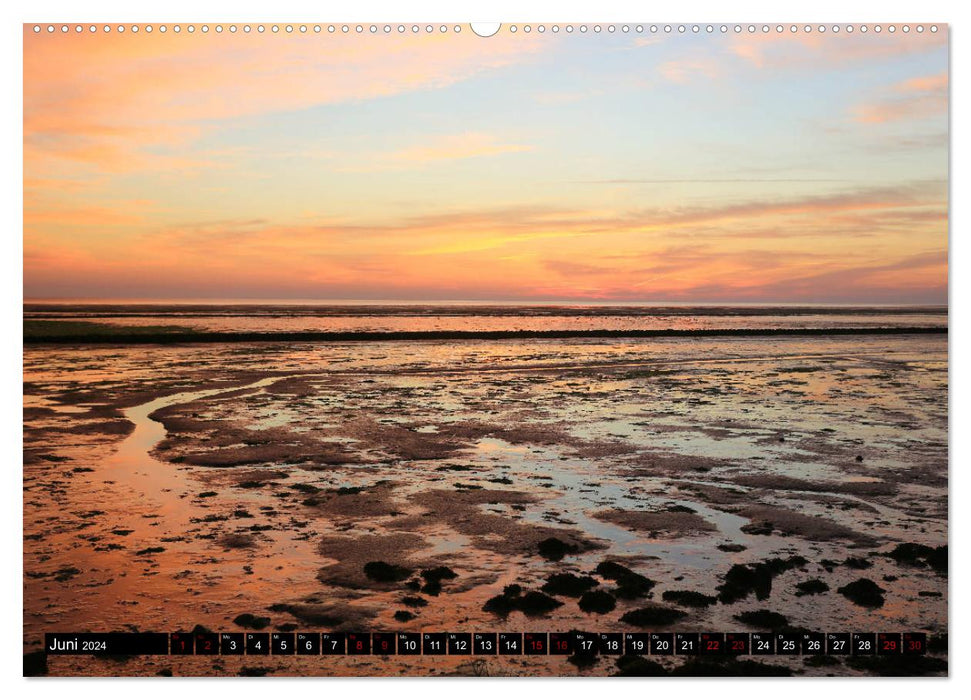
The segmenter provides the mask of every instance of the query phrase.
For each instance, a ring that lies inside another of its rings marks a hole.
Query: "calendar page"
[[[23,27],[23,668],[28,676],[944,676],[948,675],[948,26],[944,24],[671,24],[631,23],[27,23]]]

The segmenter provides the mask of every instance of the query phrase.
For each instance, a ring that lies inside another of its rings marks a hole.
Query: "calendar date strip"
[[[325,632],[196,632],[162,633],[46,633],[44,648],[48,655],[181,655],[262,656],[429,655],[468,656],[541,655],[640,655],[663,656],[728,655],[740,656],[779,655],[889,655],[926,653],[927,641],[925,632],[757,632],[753,633],[637,632]]]

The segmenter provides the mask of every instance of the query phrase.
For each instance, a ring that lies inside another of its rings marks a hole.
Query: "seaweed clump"
[[[896,546],[887,556],[899,564],[911,566],[928,566],[936,572],[944,575],[948,574],[948,546],[944,545],[936,547],[932,547],[915,543],[903,543]]]
[[[805,558],[797,555],[786,559],[776,558],[752,564],[737,564],[732,566],[725,576],[724,581],[718,588],[719,593],[718,598],[720,602],[727,604],[733,603],[743,599],[754,593],[758,600],[763,600],[769,597],[772,587],[772,580],[780,574],[792,569],[799,568],[808,563]]]
[[[788,624],[788,620],[784,615],[765,609],[750,611],[743,612],[734,616],[735,619],[752,628],[773,630],[785,628]]]
[[[717,598],[696,591],[686,590],[667,590],[661,596],[664,601],[686,606],[691,607],[707,607],[717,602]]]
[[[561,561],[565,555],[578,553],[579,549],[576,545],[572,545],[562,541],[554,537],[550,537],[538,543],[538,553],[544,558],[551,561]]]
[[[591,591],[583,594],[578,603],[581,610],[588,613],[605,614],[611,612],[616,606],[616,598],[605,591]]]
[[[861,578],[836,590],[854,603],[863,607],[875,608],[882,607],[884,603],[884,596],[885,590],[871,580],[866,578]]]
[[[827,583],[820,579],[810,579],[805,581],[801,582],[796,585],[796,596],[815,595],[827,592],[831,589]]]
[[[381,583],[401,581],[406,578],[411,574],[411,570],[401,566],[389,564],[382,561],[372,561],[365,564],[363,568],[365,575],[370,579]]]
[[[569,573],[561,573],[551,575],[541,589],[547,593],[553,595],[561,595],[569,597],[579,597],[591,589],[598,586],[598,582],[594,578],[587,576],[579,576]]]
[[[546,614],[563,605],[563,603],[539,591],[531,591],[523,594],[520,586],[514,584],[506,587],[501,595],[495,596],[487,600],[482,610],[504,617],[514,611],[519,611],[529,616],[538,616]]]
[[[621,622],[639,627],[664,626],[669,625],[687,616],[687,613],[679,609],[658,605],[650,605],[645,607],[629,611],[622,616]]]
[[[609,580],[613,580],[618,586],[614,593],[618,598],[627,599],[633,599],[648,596],[657,583],[655,581],[635,572],[619,563],[608,561],[603,561],[596,567],[595,572],[603,578]]]
[[[425,582],[420,591],[432,596],[438,596],[442,589],[441,581],[445,580],[451,580],[457,578],[457,574],[451,569],[445,566],[440,566],[432,569],[428,569],[421,571],[421,576]]]

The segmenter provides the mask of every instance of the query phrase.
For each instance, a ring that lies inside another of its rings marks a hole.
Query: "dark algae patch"
[[[604,614],[611,612],[616,606],[616,598],[605,591],[590,591],[582,595],[578,602],[580,609],[587,613]]]
[[[256,630],[264,629],[270,624],[271,620],[267,617],[263,617],[248,613],[244,613],[236,617],[233,621],[237,626]]]
[[[599,585],[596,579],[588,576],[579,576],[569,573],[551,575],[541,589],[546,593],[552,595],[557,595],[571,597],[579,597],[591,589]]]
[[[730,657],[709,657],[692,659],[668,671],[664,666],[656,661],[639,656],[627,655],[618,658],[616,663],[618,670],[616,676],[656,677],[661,676],[694,677],[778,677],[791,676],[792,672],[788,667],[746,659],[737,659]]]
[[[716,597],[706,595],[699,592],[688,590],[669,590],[662,593],[662,599],[667,602],[689,607],[706,607],[714,604],[718,602]]]
[[[538,551],[540,556],[551,561],[561,561],[566,554],[575,554],[579,552],[579,547],[567,543],[555,537],[550,537],[538,543]]]
[[[383,583],[400,581],[406,579],[411,574],[411,570],[401,566],[389,564],[382,561],[372,561],[365,564],[363,568],[365,575],[372,580]]]
[[[828,584],[820,579],[811,579],[801,582],[796,585],[796,596],[815,595],[824,593],[830,590],[830,588]]]
[[[743,612],[734,616],[735,619],[748,626],[758,629],[763,629],[774,630],[784,628],[788,625],[788,620],[784,615],[764,609]]]
[[[665,626],[670,625],[686,617],[687,613],[679,609],[653,604],[625,613],[621,618],[621,622],[638,627]]]
[[[720,602],[727,604],[733,603],[743,599],[754,593],[758,600],[765,600],[771,593],[773,578],[786,571],[804,566],[808,563],[806,559],[800,556],[793,556],[786,559],[776,558],[753,564],[737,564],[732,566],[725,576],[724,581],[718,588]]]
[[[905,677],[947,674],[948,668],[948,661],[937,657],[922,655],[878,656],[852,656],[846,659],[846,664],[851,668],[878,676],[893,677]]]
[[[793,675],[791,669],[783,666],[746,659],[742,660],[726,657],[721,658],[713,656],[691,660],[673,669],[671,675],[676,676],[701,677],[781,677]]]
[[[627,599],[634,599],[647,596],[655,586],[656,582],[618,563],[610,561],[605,561],[597,566],[595,573],[608,580],[612,580],[618,585],[614,593],[618,598]]]
[[[514,611],[519,611],[528,616],[539,616],[544,615],[562,606],[563,603],[539,591],[531,591],[524,594],[518,585],[506,586],[502,594],[489,599],[483,606],[483,610],[504,617]]]
[[[946,575],[948,571],[948,545],[934,547],[913,543],[904,543],[896,546],[887,556],[902,565],[921,567],[928,566],[938,573]]]
[[[871,580],[866,578],[861,578],[836,590],[841,594],[854,603],[863,607],[875,608],[882,607],[884,603],[884,596],[885,590]]]
[[[642,656],[630,655],[626,655],[618,658],[616,664],[618,671],[615,675],[622,677],[649,677],[664,676],[668,673],[664,666],[656,661],[646,659]]]
[[[136,556],[144,556],[152,554],[164,552],[166,548],[158,546],[159,547],[150,547],[140,550],[136,552]]]
[[[440,566],[435,568],[423,570],[420,575],[425,582],[420,591],[429,595],[436,596],[441,592],[443,580],[451,580],[457,578],[458,575],[451,569],[445,566]]]

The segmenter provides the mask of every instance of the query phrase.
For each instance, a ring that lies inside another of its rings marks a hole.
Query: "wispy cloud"
[[[339,172],[374,172],[411,169],[431,164],[499,156],[507,154],[520,153],[535,150],[533,145],[522,143],[516,143],[502,139],[498,135],[482,132],[465,132],[456,134],[448,134],[437,136],[422,143],[388,152],[360,153],[343,161],[352,165],[335,165]]]
[[[183,37],[172,34],[137,35],[108,34],[46,37],[24,29],[24,137],[29,167],[36,168],[43,156],[84,161],[98,170],[184,168],[189,163],[177,153],[161,157],[158,148],[176,149],[219,122],[249,116],[298,110],[321,104],[337,104],[447,87],[485,72],[509,66],[543,50],[546,42],[539,37],[526,43],[504,35],[484,41],[470,35],[354,37],[288,36],[285,40],[256,34]]]
[[[944,73],[910,79],[897,84],[884,91],[877,99],[857,105],[854,110],[855,120],[868,124],[874,124],[897,121],[921,119],[946,115],[948,106],[948,75]]]
[[[909,55],[921,54],[941,49],[947,44],[948,31],[944,28],[936,33],[910,34],[885,32],[854,35],[812,32],[774,32],[750,34],[744,33],[730,38],[729,49],[733,54],[754,66],[763,69],[845,69],[859,63],[878,62]]]
[[[658,65],[657,69],[659,74],[669,82],[680,84],[686,84],[696,79],[713,80],[723,73],[723,67],[715,57],[698,56],[697,57],[685,58],[664,62]]]

